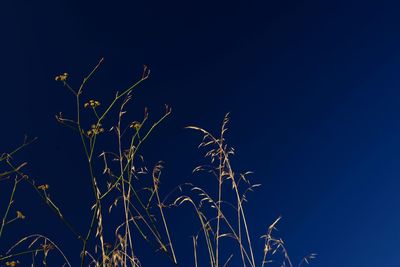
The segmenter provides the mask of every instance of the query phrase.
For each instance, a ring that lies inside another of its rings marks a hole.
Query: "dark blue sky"
[[[172,106],[173,114],[144,148],[150,163],[165,160],[164,181],[166,189],[185,181],[202,182],[189,171],[202,161],[201,152],[196,150],[199,135],[182,128],[192,123],[216,131],[226,112],[232,112],[228,140],[236,149],[235,165],[237,170],[254,170],[253,181],[264,185],[249,198],[248,211],[256,246],[261,254],[262,242],[256,239],[278,215],[284,216],[278,230],[295,260],[311,251],[319,255],[313,266],[333,267],[342,266],[400,266],[397,245],[400,240],[399,192],[400,130],[400,20],[397,1],[141,1],[17,1],[1,4],[1,95],[1,152],[20,143],[24,134],[39,137],[39,141],[20,156],[30,162],[29,173],[37,179],[51,184],[53,196],[59,200],[70,198],[62,206],[68,216],[78,225],[85,225],[89,218],[81,204],[91,192],[84,175],[85,167],[81,160],[79,141],[72,133],[55,122],[54,115],[60,111],[73,113],[73,97],[54,81],[54,76],[66,71],[76,85],[101,57],[105,57],[105,63],[90,86],[91,94],[104,101],[139,77],[143,63],[151,67],[151,78],[143,84],[136,96],[132,114],[147,106],[154,117],[160,115],[165,103]],[[25,211],[31,219],[23,223],[27,232],[45,232],[65,247],[66,253],[76,261],[75,242],[54,215],[27,189],[21,189],[24,193],[16,204],[32,206]],[[173,217],[173,224],[182,228],[180,221]],[[17,237],[10,234],[6,239],[10,243]],[[150,267],[160,263],[150,261],[146,262]],[[191,245],[188,236],[181,239]],[[188,261],[182,252],[182,262]]]

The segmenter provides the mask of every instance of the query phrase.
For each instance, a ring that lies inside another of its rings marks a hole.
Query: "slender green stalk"
[[[2,236],[4,227],[6,224],[7,217],[10,210],[12,204],[14,200],[13,201],[15,193],[19,180],[17,179],[19,178],[15,178],[13,187],[12,191],[10,195],[9,201],[7,207],[7,208],[3,217],[2,222],[0,229],[0,239]]]

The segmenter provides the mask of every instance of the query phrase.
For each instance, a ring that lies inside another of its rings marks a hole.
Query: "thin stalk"
[[[175,253],[171,239],[168,227],[163,210],[163,204],[162,204],[159,196],[158,189],[159,178],[154,175],[153,176],[153,183],[158,205],[163,222],[164,227],[166,232],[169,244],[174,262],[175,265],[178,266],[177,261],[175,254]]]
[[[9,200],[6,211],[3,217],[2,222],[0,229],[0,238],[1,238],[3,231],[4,227],[6,224],[7,217],[11,206],[13,202],[14,197],[18,182],[19,182],[17,178],[16,177],[14,183],[13,187]]]

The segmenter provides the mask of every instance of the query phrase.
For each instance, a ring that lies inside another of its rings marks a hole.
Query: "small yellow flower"
[[[20,211],[16,211],[17,217],[17,218],[21,219],[25,219],[25,215]]]
[[[65,82],[66,81],[68,77],[68,73],[63,73],[63,74],[56,76],[55,79],[57,81],[61,81]]]
[[[137,122],[139,121],[136,121],[132,122],[130,126],[128,127],[133,128],[137,131],[141,128],[141,123]]]
[[[9,261],[11,262],[7,261],[6,264],[6,266],[14,267],[18,265],[17,264],[20,262],[16,261]]]
[[[104,132],[104,128],[100,127],[103,125],[99,124],[93,124],[92,126],[91,124],[91,129],[86,132],[86,133],[88,137],[92,137],[99,134]]]
[[[49,189],[49,185],[48,184],[44,184],[37,187],[39,190],[45,190]]]
[[[89,108],[87,107],[95,108],[99,106],[100,106],[101,103],[99,101],[95,100],[88,100],[90,101],[84,104],[84,108]]]

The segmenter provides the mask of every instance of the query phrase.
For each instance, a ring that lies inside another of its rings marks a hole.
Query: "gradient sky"
[[[19,156],[29,162],[28,172],[38,180],[51,184],[52,196],[61,202],[65,214],[80,227],[85,227],[89,219],[81,202],[91,199],[91,192],[82,161],[79,141],[73,133],[57,124],[53,116],[60,111],[73,113],[73,97],[54,80],[54,76],[67,71],[76,85],[102,56],[106,61],[89,89],[99,100],[105,101],[140,77],[142,64],[148,64],[151,69],[151,78],[138,90],[131,113],[140,116],[142,107],[147,106],[155,119],[162,113],[164,103],[173,107],[173,114],[160,128],[144,148],[144,153],[149,162],[165,161],[164,180],[165,190],[185,181],[202,182],[199,177],[191,175],[191,169],[203,161],[201,152],[196,149],[200,136],[183,128],[192,123],[216,132],[226,112],[232,113],[227,141],[236,148],[235,166],[239,171],[253,170],[252,182],[264,185],[249,197],[248,213],[258,255],[262,253],[262,241],[257,239],[279,215],[283,216],[278,233],[285,241],[289,251],[295,261],[310,252],[319,254],[312,266],[334,267],[341,266],[400,266],[398,251],[400,216],[400,164],[400,4],[395,1],[117,1],[14,1],[0,4],[1,42],[0,78],[1,151],[10,149],[20,143],[24,134],[38,137],[39,141]],[[24,222],[23,234],[16,225],[5,237],[7,245],[25,233],[45,232],[62,246],[74,262],[78,262],[76,242],[57,219],[28,188],[23,189],[17,203],[31,219]],[[175,229],[184,229],[181,257],[184,266],[191,266],[185,253],[191,241],[189,235],[193,229],[176,217],[171,217]],[[145,266],[164,266],[151,258],[144,261]]]

